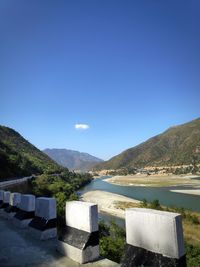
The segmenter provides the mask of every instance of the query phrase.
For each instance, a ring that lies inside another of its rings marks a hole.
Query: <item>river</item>
[[[107,182],[102,181],[112,176],[104,176],[94,180],[79,191],[83,193],[94,190],[101,190],[122,195],[139,200],[145,199],[149,202],[153,200],[158,199],[160,204],[171,207],[171,206],[182,207],[186,209],[190,209],[191,210],[200,212],[200,196],[196,195],[192,195],[172,192],[169,190],[174,189],[193,189],[193,188],[186,186],[161,187],[153,187],[131,186],[123,186],[111,184]]]
[[[90,183],[83,187],[80,191],[81,195],[82,194],[89,191],[96,190],[100,190],[118,194],[139,200],[145,199],[149,202],[158,199],[161,204],[166,206],[173,207],[171,206],[181,207],[195,211],[200,212],[200,196],[171,192],[170,189],[193,189],[193,188],[186,186],[161,187],[153,187],[131,186],[122,186],[108,183],[103,180],[110,178],[112,176],[102,176],[101,178],[95,179]],[[108,221],[113,220],[119,225],[123,227],[125,223],[124,220],[107,214],[100,214],[99,217],[104,220],[108,222]],[[199,177],[194,179],[200,179]]]

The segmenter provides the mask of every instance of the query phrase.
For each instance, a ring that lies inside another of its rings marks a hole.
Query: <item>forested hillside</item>
[[[194,161],[196,161],[196,164],[200,162],[200,118],[199,118],[188,123],[170,128],[163,133],[151,138],[145,142],[127,150],[105,162],[99,164],[95,166],[95,169],[115,169],[124,168],[152,166],[175,165],[190,164]]]
[[[10,178],[15,177],[19,177],[34,174],[40,174],[44,172],[56,172],[64,169],[55,162],[46,155],[22,137],[19,133],[12,129],[4,126],[0,126],[0,179]]]

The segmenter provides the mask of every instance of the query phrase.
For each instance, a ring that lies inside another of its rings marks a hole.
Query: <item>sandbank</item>
[[[190,186],[195,188],[196,187],[200,186],[200,180],[192,179],[193,178],[198,177],[189,175],[191,176],[184,175],[186,176],[166,175],[153,175],[139,174],[135,174],[137,175],[115,176],[111,177],[113,178],[104,179],[105,182],[122,186],[135,186],[156,187],[164,187],[185,185]]]
[[[125,216],[125,211],[117,206],[120,202],[121,204],[126,203],[132,203],[136,205],[137,205],[141,202],[138,200],[137,200],[120,195],[104,191],[96,190],[93,191],[91,191],[84,193],[81,197],[81,199],[84,201],[91,202],[97,204],[98,204],[98,208],[99,212],[103,212],[115,216],[122,218],[126,217]]]
[[[169,190],[172,192],[180,193],[187,194],[196,195],[200,196],[200,189],[194,189],[188,190],[182,189],[184,190]]]

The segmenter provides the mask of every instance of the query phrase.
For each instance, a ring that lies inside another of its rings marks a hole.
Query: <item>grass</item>
[[[189,223],[183,222],[183,226],[184,238],[189,244],[195,245],[199,245],[200,243],[200,225],[192,225]]]
[[[126,210],[124,209],[131,208],[135,208],[139,207],[140,204],[138,203],[129,202],[121,201],[115,201],[114,203],[116,208],[119,209]]]

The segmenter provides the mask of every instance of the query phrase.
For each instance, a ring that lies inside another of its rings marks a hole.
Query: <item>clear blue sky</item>
[[[200,0],[138,0],[124,1],[112,0],[48,1],[42,0],[22,1],[1,0],[0,5],[0,124],[11,127],[20,132],[23,136],[40,149],[49,148],[67,148],[87,152],[99,157],[106,159],[159,133],[171,126],[187,122],[200,116]],[[75,129],[74,124],[89,124],[89,129]]]

